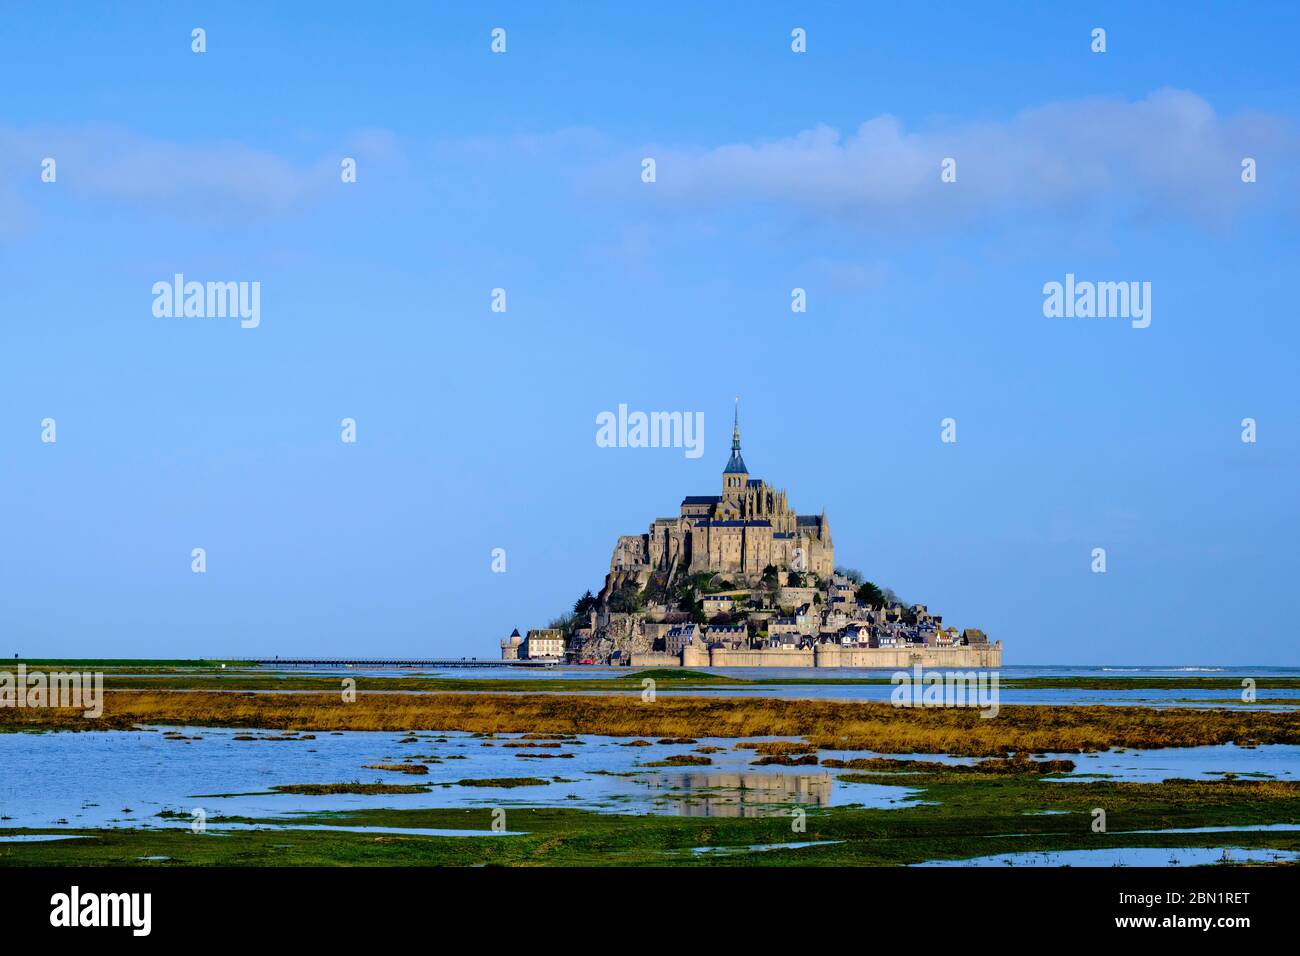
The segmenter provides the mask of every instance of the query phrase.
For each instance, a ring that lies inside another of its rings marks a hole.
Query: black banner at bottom
[[[1234,866],[1179,869],[1100,868],[802,869],[798,868],[550,869],[256,869],[204,868],[0,869],[0,914],[8,942],[33,936],[116,939],[130,943],[226,940],[305,943],[377,938],[414,927],[468,930],[536,942],[539,933],[694,930],[761,935],[775,926],[871,927],[895,921],[915,932],[1055,932],[1070,936],[1201,936],[1227,942],[1241,933],[1285,931],[1294,921],[1295,868]]]

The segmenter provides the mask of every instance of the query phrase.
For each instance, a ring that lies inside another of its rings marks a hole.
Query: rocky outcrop
[[[627,661],[632,655],[649,653],[653,649],[654,637],[645,630],[642,615],[618,614],[609,614],[598,626],[593,636],[579,640],[575,645],[578,660],[590,659],[600,663],[608,663],[613,654],[618,651],[620,660]]]

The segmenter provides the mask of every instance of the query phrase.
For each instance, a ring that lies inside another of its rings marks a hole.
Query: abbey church
[[[678,516],[654,519],[646,533],[619,537],[600,595],[588,592],[573,605],[573,612],[522,638],[517,630],[501,644],[502,659],[654,667],[822,667],[1001,666],[1001,646],[976,627],[959,631],[923,604],[907,605],[851,568],[836,571],[831,533],[826,514],[798,515],[791,507],[785,492],[751,476],[742,455],[737,408],[729,460],[722,472],[719,494],[683,498]]]
[[[756,583],[769,565],[785,571],[809,572],[828,580],[834,569],[834,554],[830,528],[825,515],[798,515],[790,506],[785,492],[751,476],[742,457],[737,409],[730,457],[721,477],[721,494],[684,497],[678,517],[655,519],[645,534],[620,537],[612,556],[607,592],[616,581],[636,580],[642,586],[654,573],[664,573],[670,581],[680,572],[692,575],[703,572],[724,573],[737,582]]]

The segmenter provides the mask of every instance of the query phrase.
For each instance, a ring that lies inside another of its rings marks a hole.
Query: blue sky
[[[828,512],[840,563],[1005,643],[1005,663],[1300,664],[1292,612],[1298,524],[1295,276],[1300,218],[1300,81],[1294,55],[1300,16],[1291,5],[928,4],[863,8],[848,4],[393,4],[381,15],[354,4],[267,4],[6,4],[0,47],[0,370],[0,654],[136,656],[273,654],[490,655],[512,627],[538,626],[602,583],[614,541],[676,511],[682,494],[716,494],[738,393],[747,465],[807,512]],[[261,323],[153,317],[151,286],[179,272],[191,279],[261,282]],[[1065,277],[1152,283],[1152,322],[1044,318],[1042,286]],[[705,450],[597,448],[595,415],[618,407],[705,412]],[[939,161],[957,158],[958,182],[939,183]],[[341,158],[357,159],[358,183],[339,182]],[[791,28],[807,29],[808,53],[790,52]],[[808,313],[790,312],[791,288],[807,289]],[[207,549],[208,573],[190,573],[193,547]],[[1107,29],[1107,53],[1090,53],[1090,30]],[[1258,182],[1240,182],[1243,156],[1258,160]],[[357,419],[357,444],[339,441],[342,418]],[[507,289],[508,312],[489,311],[492,288]],[[489,52],[492,28],[507,30],[507,53]],[[644,156],[657,158],[657,183],[640,182]],[[190,52],[192,28],[207,29],[207,53]],[[1107,549],[1107,573],[1090,572],[1092,548]],[[939,442],[943,418],[957,420],[957,443]],[[42,158],[57,159],[57,182],[41,183]],[[1244,417],[1258,420],[1258,442],[1240,441]],[[40,442],[44,418],[57,420],[57,444]],[[507,573],[491,572],[496,547],[506,549]]]

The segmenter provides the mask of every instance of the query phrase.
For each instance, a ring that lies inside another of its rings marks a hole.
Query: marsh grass
[[[905,760],[890,758],[880,758],[828,759],[821,762],[821,766],[837,769],[847,769],[880,773],[928,773],[946,775],[977,774],[994,775],[1036,775],[1072,772],[1076,764],[1069,760],[1031,760],[1022,752],[1011,758],[994,758],[982,760],[972,764],[952,764],[934,761]],[[840,779],[849,779],[854,775],[842,775]]]
[[[575,756],[572,752],[558,753],[545,753],[522,752],[514,754],[517,758],[528,759],[571,759]]]
[[[810,743],[795,741],[742,741],[735,744],[736,749],[752,749],[761,755],[770,755],[774,756],[813,753],[817,748]]]
[[[511,777],[509,778],[495,778],[463,779],[457,782],[458,786],[476,787],[511,788],[529,786],[541,786],[548,785],[549,781],[541,778],[531,777]]]
[[[141,855],[166,854],[178,865],[403,865],[726,866],[895,865],[1005,853],[1129,847],[1219,847],[1227,845],[1300,851],[1300,833],[1238,829],[1231,833],[1173,833],[1170,828],[1242,827],[1293,822],[1300,817],[1300,782],[1170,780],[1163,783],[1083,782],[1061,785],[1037,775],[954,774],[946,770],[906,777],[906,786],[921,790],[918,803],[891,809],[840,807],[807,813],[807,833],[792,837],[788,815],[727,818],[605,813],[567,808],[518,808],[510,812],[510,827],[519,837],[415,837],[395,843],[380,835],[342,831],[339,825],[482,830],[492,822],[488,808],[382,808],[295,815],[293,823],[319,829],[278,831],[276,819],[230,817],[227,822],[257,824],[258,829],[227,831],[219,840],[197,839],[185,828],[62,830],[87,835],[86,839],[41,843],[0,843],[0,865],[78,866],[139,865]],[[832,841],[824,845],[771,853],[745,853],[745,847],[794,841]],[[1099,834],[1090,828],[1092,807],[1107,807],[1108,831]],[[689,850],[703,846],[732,848],[736,854],[699,856]],[[499,786],[501,781],[473,781],[466,785]],[[880,775],[862,774],[871,783],[880,783]]]
[[[428,771],[428,767],[422,764],[394,763],[379,763],[373,764],[363,765],[363,769],[371,769],[397,772],[414,775],[427,775]]]
[[[428,793],[429,787],[422,785],[406,785],[352,782],[350,783],[322,784],[293,784],[272,786],[271,790],[283,793],[303,795],[365,794],[395,794]]]
[[[359,694],[355,702],[343,703],[337,694],[280,694],[189,692],[114,691],[105,694],[103,716],[93,721],[74,708],[0,708],[0,730],[85,730],[130,729],[141,724],[251,728],[275,731],[466,731],[489,735],[505,733],[586,734],[636,738],[700,738],[803,737],[817,749],[990,756],[1012,752],[1088,752],[1118,747],[1139,748],[1184,747],[1233,743],[1243,746],[1300,742],[1300,711],[1197,710],[1168,708],[1003,705],[997,718],[985,719],[976,710],[964,708],[895,708],[886,703],[796,699],[661,697],[654,703],[618,696],[543,694]]]
[[[675,754],[658,761],[646,762],[640,766],[647,767],[705,766],[712,765],[713,761],[709,757],[690,754]]]

